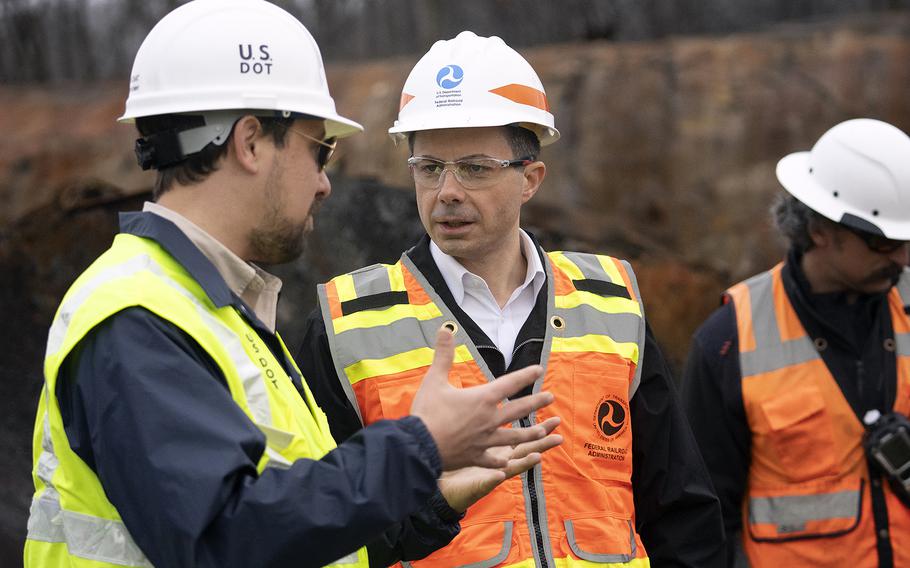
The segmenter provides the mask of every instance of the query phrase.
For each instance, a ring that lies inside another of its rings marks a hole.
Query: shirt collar
[[[222,275],[212,262],[174,222],[151,212],[124,212],[119,215],[121,232],[155,241],[185,269],[196,283],[200,286],[216,308],[220,308],[231,305],[235,306],[248,320],[265,329],[271,331],[243,301],[230,289]]]
[[[159,204],[146,201],[142,212],[149,212],[164,218],[175,224],[216,268],[234,294],[248,300],[252,298],[251,305],[256,305],[255,299],[264,291],[276,293],[280,290],[282,284],[280,280],[254,264],[244,261],[224,245],[190,220],[176,212]]]
[[[432,257],[440,272],[455,301],[459,305],[463,303],[465,294],[465,279],[475,276],[453,257],[444,253],[431,239],[430,250]],[[532,285],[535,298],[546,281],[546,275],[532,238],[523,230],[519,229],[522,251],[527,263],[527,268],[525,278],[519,289]]]

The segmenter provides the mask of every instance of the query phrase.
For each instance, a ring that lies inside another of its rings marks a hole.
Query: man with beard
[[[442,471],[475,466],[445,486],[460,495],[459,482],[476,495],[540,461],[539,453],[560,442],[548,434],[559,419],[526,428],[503,427],[553,400],[550,393],[538,393],[502,404],[503,400],[534,381],[542,369],[533,366],[504,377],[503,383],[458,391],[446,382],[455,349],[450,331],[435,333],[437,350],[407,417],[377,424],[336,448],[324,416],[274,327],[279,281],[253,263],[286,263],[300,254],[303,236],[312,228],[312,207],[331,193],[324,169],[337,140],[362,128],[336,113],[317,46],[307,30],[286,11],[260,0],[197,0],[172,11],[148,34],[136,57],[123,121],[135,121],[142,136],[135,145],[141,166],[158,170],[154,199],[141,213],[124,214],[114,244],[77,279],[63,300],[50,330],[45,365],[45,385],[37,415],[34,442],[34,492],[25,551],[25,566],[39,568],[63,566],[368,567],[367,543],[394,560],[420,557],[450,540],[460,529],[436,483]]]
[[[872,119],[852,119],[837,125],[822,136],[811,151],[787,155],[777,165],[777,177],[786,190],[772,209],[777,228],[791,246],[784,262],[727,290],[723,305],[697,330],[683,377],[684,402],[725,512],[729,566],[881,567],[910,566],[910,507],[908,475],[907,415],[910,411],[910,244],[910,137],[891,125]]]
[[[462,532],[450,544],[412,567],[511,566],[682,566],[704,568],[719,565],[723,537],[719,508],[697,448],[671,384],[670,373],[647,326],[634,274],[629,263],[608,256],[573,252],[545,252],[531,234],[520,228],[522,206],[538,193],[547,171],[539,150],[559,138],[540,79],[525,59],[499,39],[463,32],[451,40],[438,41],[414,67],[403,88],[399,117],[389,133],[408,145],[418,211],[427,234],[394,265],[375,265],[337,277],[319,288],[321,311],[311,315],[300,356],[308,375],[326,379],[310,383],[339,440],[348,438],[364,426],[404,415],[426,369],[432,329],[442,324],[453,330],[458,346],[451,382],[462,387],[498,382],[506,372],[531,364],[544,364],[547,370],[532,390],[551,390],[558,396],[554,406],[520,419],[523,426],[559,414],[564,444],[547,453],[532,471],[508,481],[467,510]],[[460,513],[467,503],[450,493],[449,504]],[[442,479],[444,485],[462,473]]]

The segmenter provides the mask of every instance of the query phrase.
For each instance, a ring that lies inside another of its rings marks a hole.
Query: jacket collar
[[[155,241],[179,263],[202,288],[209,298],[218,309],[232,304],[244,309],[244,316],[255,318],[251,311],[232,293],[224,279],[211,262],[173,222],[155,214],[146,212],[120,212],[120,232]]]

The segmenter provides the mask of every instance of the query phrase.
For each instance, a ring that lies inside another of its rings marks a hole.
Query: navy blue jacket
[[[232,399],[220,369],[198,343],[172,324],[139,307],[123,310],[96,327],[65,360],[56,386],[66,433],[72,449],[96,473],[111,503],[116,507],[133,538],[154,565],[164,567],[322,566],[367,544],[381,562],[419,558],[448,543],[459,531],[458,518],[439,494],[436,481],[442,469],[435,443],[421,420],[415,417],[378,423],[347,440],[321,460],[299,460],[288,470],[269,468],[258,476],[256,466],[265,448],[265,437]],[[173,223],[151,213],[122,215],[121,231],[155,240],[191,273],[217,307],[232,305],[243,315],[273,352],[300,391],[303,380],[281,351],[277,339],[231,291],[212,264]]]
[[[632,482],[637,528],[654,568],[675,567],[708,568],[722,566],[724,538],[719,504],[671,379],[671,373],[651,332],[648,327],[643,357],[641,383],[630,403],[633,438],[633,465]],[[531,313],[520,330],[511,364],[506,368],[503,355],[481,329],[456,303],[430,253],[428,236],[406,253],[469,335],[494,377],[540,362],[546,324],[547,286],[542,287]],[[298,358],[306,375],[319,378],[308,383],[319,405],[327,413],[335,439],[343,440],[362,432],[362,426],[337,377],[321,314],[317,309],[309,317],[303,342]],[[543,263],[543,250],[537,247]]]

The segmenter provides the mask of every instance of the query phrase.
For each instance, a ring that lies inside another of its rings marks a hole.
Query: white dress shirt
[[[504,306],[501,309],[484,279],[465,269],[457,260],[443,252],[434,242],[429,243],[431,254],[457,304],[484,332],[504,356],[506,368],[511,363],[515,342],[521,328],[533,309],[537,295],[547,279],[536,248],[531,239],[524,231],[520,230],[522,252],[527,262],[527,269],[524,282],[514,290]]]

